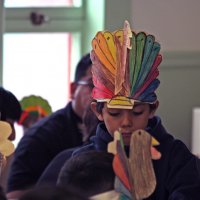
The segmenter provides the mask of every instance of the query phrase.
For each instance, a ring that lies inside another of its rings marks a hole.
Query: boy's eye
[[[108,111],[109,115],[113,116],[117,116],[121,113],[117,112],[109,112]]]
[[[137,116],[142,114],[144,112],[142,111],[138,112],[134,111],[133,110],[133,114]]]

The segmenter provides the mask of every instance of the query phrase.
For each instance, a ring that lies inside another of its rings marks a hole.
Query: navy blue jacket
[[[179,140],[174,139],[172,135],[168,134],[165,129],[162,125],[159,117],[155,117],[150,121],[146,130],[159,141],[160,145],[156,147],[162,154],[161,160],[153,160],[153,164],[157,180],[157,185],[154,193],[147,199],[150,200],[200,200],[200,162],[198,158],[192,154],[184,144]],[[60,170],[63,165],[68,158],[72,155],[79,154],[83,152],[92,150],[103,151],[107,151],[107,144],[113,140],[112,136],[108,133],[104,123],[100,123],[97,128],[96,135],[91,137],[91,144],[74,149],[66,150],[57,155],[48,167],[45,172],[41,178],[39,185],[43,183],[55,184]]]
[[[22,138],[18,145],[14,155],[14,160],[10,172],[8,180],[7,188],[7,192],[24,189],[36,184],[37,181],[41,175],[44,170],[53,158],[60,152],[66,149],[82,145],[82,135],[77,124],[82,120],[73,112],[71,102],[66,107],[55,112],[51,115],[41,120],[30,128]]]
[[[162,155],[161,159],[157,160],[153,160],[153,164],[156,176],[157,181],[157,185],[154,193],[147,199],[150,200],[200,200],[200,163],[199,159],[190,152],[183,142],[179,140],[173,138],[173,136],[167,133],[164,127],[162,126],[160,118],[155,117],[151,120],[149,120],[147,131],[154,137],[159,141],[160,145],[155,147],[160,151]],[[92,144],[83,147],[74,151],[73,154],[78,154],[84,151],[94,150],[95,149],[99,151],[107,151],[107,144],[113,140],[109,133],[107,131],[105,126],[102,122],[97,129],[96,136],[91,137]]]

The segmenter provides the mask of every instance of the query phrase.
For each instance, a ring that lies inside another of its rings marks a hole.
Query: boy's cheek
[[[114,136],[114,132],[117,130],[113,130],[109,129],[108,125],[107,128],[107,129],[109,133],[113,138]]]

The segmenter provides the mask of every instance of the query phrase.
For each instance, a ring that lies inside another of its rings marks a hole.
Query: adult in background
[[[66,149],[71,148],[82,145],[84,143],[84,139],[88,137],[83,137],[82,124],[82,118],[84,115],[85,110],[91,102],[91,91],[93,86],[92,82],[91,71],[91,63],[90,56],[91,55],[87,54],[80,60],[77,66],[75,76],[75,81],[71,85],[71,101],[64,108],[57,111],[47,117],[42,119],[31,127],[26,133],[19,143],[15,153],[14,161],[12,165],[8,180],[7,189],[7,198],[19,198],[26,190],[35,185],[35,184],[45,168],[54,157],[60,152]]]
[[[62,167],[67,159],[71,157],[72,152],[79,147],[75,147],[75,148],[66,149],[55,156],[45,169],[40,177],[37,182],[37,186],[47,185],[49,186],[50,185],[55,186],[57,181],[58,176]],[[83,123],[84,127],[83,132],[83,139],[84,137],[86,141],[88,137],[88,136],[93,135],[96,133],[96,128],[99,122],[100,122],[91,109],[90,104],[86,109],[86,111],[83,117]]]

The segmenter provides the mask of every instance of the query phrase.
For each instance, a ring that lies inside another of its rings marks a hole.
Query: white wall
[[[131,21],[133,27],[137,30],[144,29],[151,32],[155,34],[161,42],[164,51],[195,51],[200,50],[200,27],[199,23],[200,15],[199,9],[200,9],[200,0],[168,0],[170,1],[162,0],[132,0],[132,4]]]

